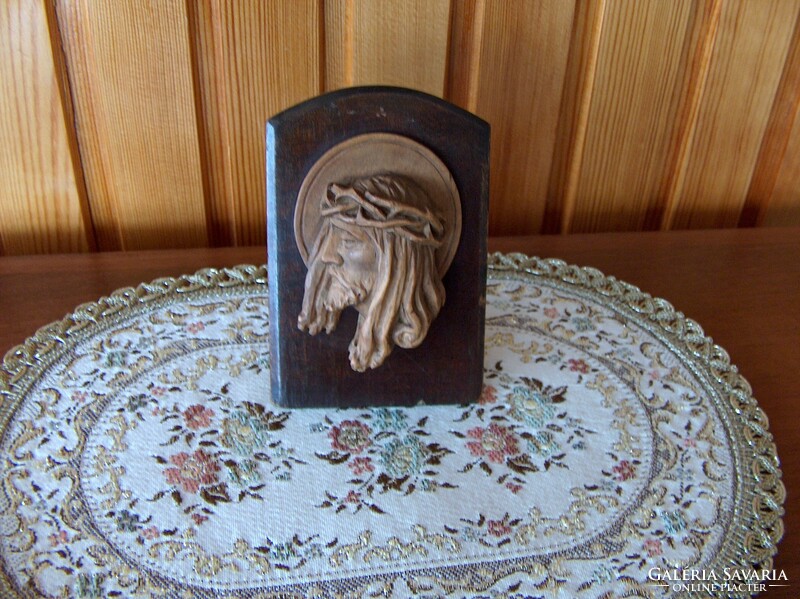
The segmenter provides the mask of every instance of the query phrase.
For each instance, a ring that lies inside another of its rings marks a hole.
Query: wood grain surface
[[[663,179],[669,166],[680,104],[676,99],[688,96],[688,61],[695,22],[701,17],[700,5],[692,0],[664,4],[658,0],[646,0],[630,4],[614,2],[608,4],[600,41],[593,91],[588,109],[582,159],[576,166],[575,179],[569,183],[576,189],[568,191],[574,204],[562,224],[562,232],[584,232],[609,229],[640,230],[657,228],[663,203]]]
[[[523,237],[490,239],[490,251],[520,251],[539,256],[561,258],[570,263],[594,267],[671,302],[678,310],[700,323],[707,335],[729,352],[732,361],[752,386],[756,399],[767,414],[777,447],[787,493],[784,536],[773,566],[786,572],[789,587],[771,589],[762,596],[772,599],[797,597],[800,581],[800,505],[796,498],[800,485],[800,433],[797,426],[797,399],[800,395],[800,379],[793,375],[800,370],[800,260],[800,229],[778,229],[752,229]],[[80,303],[92,301],[117,289],[164,276],[176,276],[206,267],[220,267],[265,262],[263,247],[122,252],[77,255],[0,257],[0,350],[0,356],[42,326],[69,313]]]
[[[113,3],[97,2],[88,3],[59,0],[57,8],[75,108],[75,121],[90,201],[92,217],[100,248],[129,250],[168,246],[175,247],[206,245],[208,238],[206,223],[199,145],[185,2],[178,0],[122,0]]]
[[[218,0],[187,3],[196,64],[196,91],[199,100],[203,170],[207,178],[206,187],[211,245],[247,245],[265,243],[265,125],[268,118],[278,112],[324,91],[321,52],[323,17],[318,0],[298,0],[291,3],[248,0],[234,3]]]
[[[326,90],[362,85],[391,85],[411,88],[441,97],[444,90],[449,24],[450,4],[449,0],[417,0],[365,2],[357,0],[325,0],[325,58],[329,65],[327,69]]]
[[[792,130],[784,160],[782,161],[775,180],[774,186],[770,191],[770,200],[764,209],[764,218],[758,223],[768,226],[784,226],[789,225],[800,226],[800,185],[796,182],[800,181],[800,119],[796,119]]]
[[[324,92],[355,85],[397,85],[425,91],[471,110],[492,124],[491,232],[496,235],[792,225],[800,222],[800,133],[795,123],[800,100],[800,4],[795,0],[563,0],[556,2],[473,0],[237,0],[123,0],[113,3],[92,0],[8,0],[0,9],[0,139],[8,149],[0,160],[5,185],[0,186],[0,253],[13,254],[252,244],[264,242],[264,123],[280,110]]]
[[[0,4],[0,141],[0,229],[0,253],[18,254],[86,251],[93,246],[91,224],[86,211],[80,166],[71,141],[70,116],[63,103],[60,55],[53,53],[50,16],[44,3],[33,0],[13,0]]]
[[[463,47],[475,42],[479,46],[474,56],[467,52],[463,55],[471,68],[455,67],[462,79],[450,78],[450,92],[463,106],[491,123],[490,230],[504,234],[519,234],[540,229],[547,193],[548,175],[556,137],[562,84],[566,72],[569,47],[562,41],[569,38],[574,14],[573,3],[514,3],[478,2],[470,16],[471,26],[461,34],[467,38],[456,43]],[[478,31],[482,38],[478,43],[473,40]],[[456,63],[462,58],[454,56]]]
[[[762,2],[727,2],[723,5],[706,82],[687,157],[685,180],[677,191],[667,220],[668,228],[700,228],[737,226],[781,78],[782,69],[769,68],[768,64],[785,64],[800,8],[800,4],[791,0],[766,0]]]

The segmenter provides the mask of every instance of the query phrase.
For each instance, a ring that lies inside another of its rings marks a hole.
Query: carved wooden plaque
[[[487,224],[489,124],[433,96],[399,88],[376,87],[347,89],[315,98],[272,117],[267,126],[267,206],[271,344],[271,395],[274,402],[286,407],[321,406],[412,405],[418,403],[466,403],[478,398],[482,386]]]

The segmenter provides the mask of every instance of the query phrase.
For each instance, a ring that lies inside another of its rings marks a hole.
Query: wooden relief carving
[[[399,135],[377,133],[355,137],[329,150],[312,168],[301,187],[295,212],[295,234],[298,248],[308,268],[297,326],[312,335],[334,332],[344,309],[352,306],[359,313],[355,333],[349,345],[349,361],[352,369],[361,372],[381,366],[395,347],[414,348],[421,344],[445,301],[445,290],[442,279],[456,253],[461,231],[460,199],[451,175],[442,162],[422,145]]]
[[[305,101],[270,118],[266,126],[268,267],[270,339],[268,395],[276,405],[287,407],[350,407],[458,403],[476,401],[483,387],[487,215],[489,183],[489,123],[439,98],[413,90],[389,87],[358,87],[338,90]]]

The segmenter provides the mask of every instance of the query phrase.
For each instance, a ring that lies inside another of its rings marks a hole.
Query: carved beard
[[[349,306],[358,306],[367,300],[368,294],[366,284],[348,281],[341,269],[334,265],[324,263],[320,260],[315,260],[310,267],[307,275],[302,309],[298,319],[298,327],[315,335],[323,330],[327,333],[334,331],[338,323],[342,311]]]
[[[322,302],[324,307],[328,310],[340,313],[345,308],[349,306],[357,306],[367,300],[368,292],[365,285],[347,280],[341,270],[337,266],[329,265],[325,268],[326,272],[323,276],[323,281],[327,281],[327,296]]]

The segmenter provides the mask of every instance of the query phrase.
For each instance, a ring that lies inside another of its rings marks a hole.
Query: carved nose
[[[321,259],[324,263],[337,265],[341,265],[343,261],[341,256],[338,252],[336,246],[329,237],[322,248]]]

